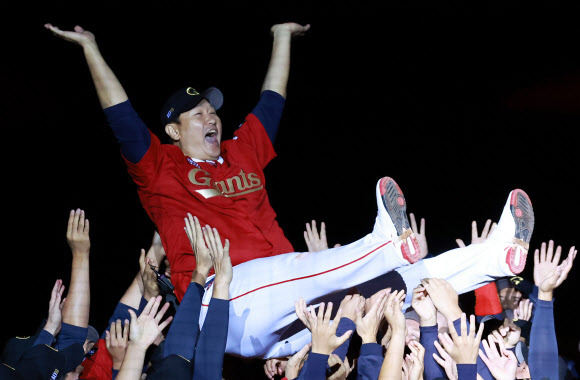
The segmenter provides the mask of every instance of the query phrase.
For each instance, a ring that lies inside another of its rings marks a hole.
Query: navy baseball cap
[[[38,335],[30,337],[14,337],[10,339],[5,345],[4,350],[0,359],[1,362],[13,367],[26,351],[31,348],[36,339]]]
[[[533,284],[529,281],[523,278],[518,276],[515,276],[510,278],[510,282],[514,285],[514,289],[515,288],[522,293],[525,298],[529,298],[529,297],[533,290]]]
[[[205,90],[200,93],[192,87],[186,87],[177,91],[170,96],[161,109],[161,118],[162,126],[176,121],[182,113],[190,110],[197,106],[204,98],[217,110],[223,105],[223,96],[220,90],[214,87],[211,87]]]
[[[43,378],[44,379],[60,379],[65,377],[67,373],[75,370],[78,365],[81,364],[84,358],[84,351],[81,343],[75,343],[60,351],[46,345],[40,344],[31,348],[25,352],[19,361],[15,364],[16,374],[24,378],[29,379]]]

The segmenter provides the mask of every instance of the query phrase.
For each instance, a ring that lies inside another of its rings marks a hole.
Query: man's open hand
[[[59,37],[64,40],[83,46],[90,44],[95,43],[95,38],[94,34],[90,32],[85,30],[78,25],[74,27],[74,31],[63,31],[56,27],[51,24],[44,24],[45,28],[52,32],[55,35]]]

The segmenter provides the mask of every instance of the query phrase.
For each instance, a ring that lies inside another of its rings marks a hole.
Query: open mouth
[[[205,135],[205,140],[210,144],[219,144],[218,139],[218,134],[216,129],[210,129]]]

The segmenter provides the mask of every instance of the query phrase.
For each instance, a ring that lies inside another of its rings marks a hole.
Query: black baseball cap
[[[200,93],[192,87],[186,87],[177,91],[171,95],[162,107],[160,116],[162,125],[165,125],[176,121],[182,113],[190,110],[197,106],[204,98],[217,110],[223,105],[223,96],[220,90],[214,87],[211,87],[205,90]]]

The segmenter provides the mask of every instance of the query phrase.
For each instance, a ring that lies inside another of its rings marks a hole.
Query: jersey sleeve
[[[158,175],[164,155],[162,145],[158,137],[153,134],[150,132],[151,143],[147,151],[138,163],[132,163],[125,157],[125,161],[129,173],[136,185],[141,188],[148,188]]]
[[[272,99],[276,99],[276,96],[281,96],[271,91],[265,91],[254,109],[246,118],[244,122],[234,134],[234,139],[248,146],[248,150],[255,154],[258,161],[262,169],[276,156],[270,136],[266,129],[266,125],[270,128],[277,127],[280,119],[283,106],[277,99],[279,105],[274,105]]]
[[[260,100],[252,112],[261,122],[269,137],[272,143],[274,143],[277,133],[280,120],[285,103],[285,98],[281,95],[271,90],[267,90],[262,92]]]
[[[128,99],[127,101],[109,107],[104,110],[108,123],[121,147],[121,151],[124,157],[130,162],[135,163],[139,162],[148,150],[151,140],[149,130],[132,107]]]

